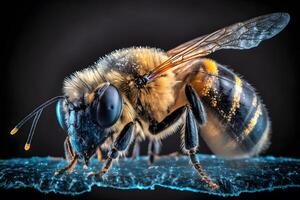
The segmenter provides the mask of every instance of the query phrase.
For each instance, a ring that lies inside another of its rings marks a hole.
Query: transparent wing
[[[149,82],[162,74],[168,70],[177,67],[181,64],[191,60],[205,56],[217,50],[222,49],[249,49],[258,46],[261,41],[268,39],[274,36],[284,29],[288,23],[290,18],[288,13],[275,13],[257,17],[244,22],[237,23],[227,27],[223,28],[212,33],[207,35],[202,36],[190,41],[183,44],[175,48],[168,51],[167,54],[171,57],[145,76]]]

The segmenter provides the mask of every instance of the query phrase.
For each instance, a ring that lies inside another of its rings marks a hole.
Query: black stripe
[[[209,107],[213,107],[212,106],[211,102],[215,95],[214,90],[217,91],[217,99],[216,97],[217,102],[217,106],[214,108],[212,108],[216,113],[218,117],[221,121],[226,121],[224,117],[229,111],[231,107],[234,92],[235,80],[235,75],[233,72],[219,64],[218,65],[218,76],[223,78],[222,79],[218,78],[216,78],[209,92],[209,95],[202,98],[204,100],[205,104],[209,105]],[[210,78],[209,74],[207,77]]]
[[[217,106],[219,114],[223,115],[223,116],[228,114],[231,108],[235,91],[235,86],[236,82],[235,79],[235,75],[233,72],[226,68],[222,66],[220,66],[219,69],[219,76],[220,76],[226,79],[217,79],[219,80],[215,82],[218,86],[218,94],[219,94],[217,102]],[[227,121],[227,120],[223,118],[223,120]],[[223,114],[222,112],[223,110]]]
[[[261,103],[260,98],[256,95],[255,90],[252,86],[243,80],[242,85],[242,93],[241,93],[239,106],[236,110],[235,114],[232,117],[229,123],[226,118],[232,106],[236,83],[235,78],[236,75],[230,70],[224,66],[218,64],[218,76],[223,78],[216,78],[208,96],[205,96],[201,98],[206,106],[208,106],[215,112],[217,117],[222,123],[227,125],[225,132],[231,137],[236,140],[240,137],[250,121],[254,116],[257,109],[258,105],[261,105],[262,113],[259,117],[252,131],[241,141],[240,146],[244,151],[249,151],[258,143],[262,136],[266,128],[268,121],[268,116],[266,111],[264,107]],[[217,107],[213,108],[211,102],[214,95],[213,89],[218,92],[217,99]],[[256,106],[252,105],[253,100],[256,96],[257,101]]]
[[[243,132],[247,125],[254,115],[256,111],[256,106],[253,106],[252,103],[255,97],[256,99],[257,97],[257,104],[259,104],[259,100],[254,91],[254,90],[247,82],[243,81],[242,92],[240,97],[240,101],[239,108],[236,109],[236,113],[235,114],[232,118],[231,122],[228,126],[229,132],[231,132],[234,139],[238,138]]]

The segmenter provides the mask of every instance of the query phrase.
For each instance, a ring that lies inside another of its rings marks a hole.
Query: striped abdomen
[[[267,146],[269,137],[269,130],[270,124],[265,106],[262,103],[252,86],[224,66],[217,64],[211,60],[205,59],[203,62],[202,73],[201,71],[192,79],[191,83],[200,96],[206,109],[207,117],[207,124],[202,128],[201,135],[214,153],[226,157],[243,157],[257,154]]]

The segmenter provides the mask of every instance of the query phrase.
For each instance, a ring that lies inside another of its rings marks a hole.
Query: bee
[[[261,42],[274,36],[284,29],[288,23],[290,18],[288,13],[274,13],[255,18],[220,29],[212,33],[196,38],[166,52],[158,48],[140,47],[133,47],[115,51],[101,58],[92,66],[76,72],[65,79],[63,85],[63,95],[52,98],[36,108],[19,123],[11,132],[13,136],[24,123],[33,118],[31,129],[24,150],[29,150],[38,120],[45,107],[56,102],[56,113],[59,124],[67,134],[64,145],[66,158],[69,162],[67,166],[57,171],[55,175],[72,171],[79,160],[87,167],[91,157],[97,155],[99,160],[105,160],[100,172],[93,172],[88,175],[102,176],[110,169],[115,160],[126,153],[133,144],[133,158],[139,155],[139,142],[149,138],[149,160],[151,164],[159,153],[161,140],[172,134],[178,133],[181,137],[183,151],[190,159],[192,165],[203,181],[214,190],[220,186],[210,178],[201,165],[197,157],[199,136],[201,136],[214,154],[226,158],[242,158],[256,155],[268,147],[270,139],[270,121],[266,108],[252,86],[226,66],[206,57],[217,50],[224,49],[248,49],[256,47]]]

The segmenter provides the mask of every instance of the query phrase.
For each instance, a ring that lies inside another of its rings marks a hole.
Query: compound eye
[[[91,108],[91,116],[93,120],[94,121],[99,125],[102,127],[106,128],[111,126],[116,123],[116,122],[119,118],[121,114],[123,106],[123,103],[122,98],[117,88],[110,84],[104,86],[96,91],[95,99],[92,103]]]
[[[66,100],[65,99],[61,99],[57,102],[56,107],[56,114],[57,120],[60,126],[63,130],[67,132],[68,130],[65,120],[65,114],[64,107],[66,103]]]

